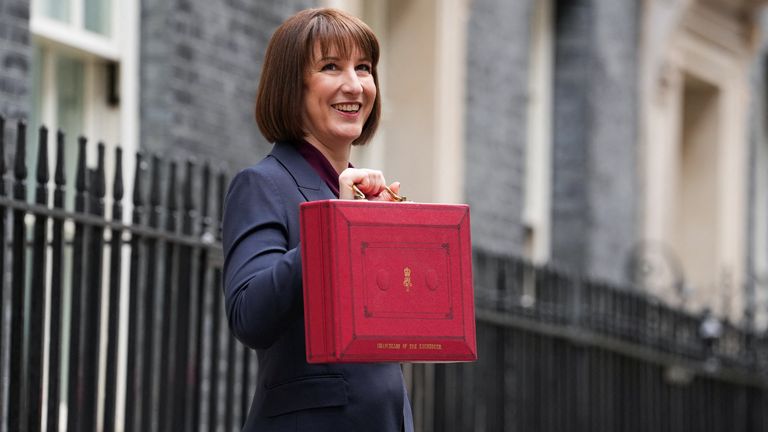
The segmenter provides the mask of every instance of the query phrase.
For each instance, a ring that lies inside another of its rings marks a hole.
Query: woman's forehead
[[[339,41],[333,41],[327,40],[325,41],[318,41],[314,43],[313,51],[312,55],[313,61],[318,61],[324,58],[336,58],[353,59],[370,58],[370,54],[363,51],[360,46],[352,41],[344,41],[347,43],[339,43]]]

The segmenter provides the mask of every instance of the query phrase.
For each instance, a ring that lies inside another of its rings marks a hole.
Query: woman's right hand
[[[355,194],[353,189],[353,185],[357,187],[366,197],[366,199],[380,201],[390,201],[393,199],[386,190],[386,182],[382,171],[360,168],[347,168],[339,175],[339,198],[349,200],[355,199]],[[400,182],[396,182],[389,186],[394,193],[399,193]]]

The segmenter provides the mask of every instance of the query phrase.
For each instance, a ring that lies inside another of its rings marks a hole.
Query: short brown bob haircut
[[[262,133],[269,142],[302,140],[306,134],[303,127],[304,97],[304,83],[311,64],[314,60],[314,48],[318,42],[322,56],[326,56],[334,47],[340,56],[348,58],[357,47],[371,63],[376,92],[372,110],[362,129],[361,135],[353,141],[353,145],[364,144],[371,139],[378,126],[381,108],[377,68],[380,53],[378,41],[370,28],[361,20],[342,11],[330,8],[305,9],[286,20],[273,34],[266,50],[255,107],[255,118]]]

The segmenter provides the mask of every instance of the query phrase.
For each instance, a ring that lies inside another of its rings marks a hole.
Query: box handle
[[[386,191],[393,197],[393,201],[398,202],[403,202],[407,200],[407,197],[394,193],[389,187],[385,185]],[[354,183],[351,187],[354,193],[355,199],[358,200],[362,199],[366,199],[365,195]]]

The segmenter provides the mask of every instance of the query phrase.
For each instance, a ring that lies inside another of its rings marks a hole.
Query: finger
[[[376,196],[384,189],[385,182],[383,174],[379,171],[373,170],[367,170],[366,175],[367,174],[364,178],[358,185],[362,192],[369,196]]]

